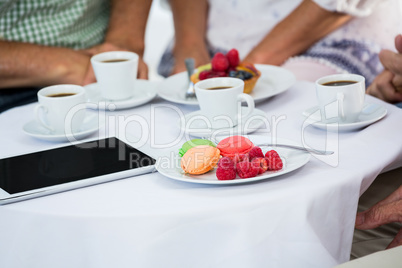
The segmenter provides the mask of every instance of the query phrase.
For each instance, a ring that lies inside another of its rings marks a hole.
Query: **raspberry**
[[[219,160],[218,165],[218,167],[216,173],[218,180],[232,180],[236,178],[236,173],[234,163],[229,157],[223,157]]]
[[[230,169],[226,169],[221,167],[218,167],[216,171],[216,175],[219,181],[220,180],[232,180],[236,178],[236,172],[234,168],[234,167]]]
[[[280,157],[276,151],[274,150],[269,150],[265,155],[265,159],[267,160],[268,164],[268,170],[279,170],[283,168],[283,163]]]
[[[212,71],[211,74],[211,78],[216,77],[225,77],[227,76],[226,72],[222,71]]]
[[[212,66],[212,70],[216,72],[226,72],[229,66],[229,62],[227,58],[221,53],[219,52],[215,54],[211,61]]]
[[[209,78],[211,78],[212,71],[210,70],[205,70],[201,72],[200,72],[199,76],[199,80],[203,80]]]
[[[238,66],[240,61],[239,56],[239,54],[237,50],[236,49],[232,49],[226,54],[227,60],[228,58],[229,65],[230,67],[234,67]]]
[[[243,161],[236,164],[236,170],[239,177],[244,178],[248,178],[255,177],[259,172],[259,167],[247,161]]]
[[[243,161],[247,161],[248,163],[249,159],[249,156],[246,154],[236,154],[233,159],[234,163],[236,164]]]
[[[234,170],[234,165],[235,165],[232,159],[228,157],[222,157],[219,161],[217,165],[222,168],[227,169],[233,168]]]
[[[261,148],[257,146],[253,147],[248,153],[249,159],[251,160],[255,158],[256,157],[264,157],[264,155]]]
[[[261,174],[268,170],[268,164],[267,160],[263,157],[256,157],[251,161],[252,165],[254,165],[259,168],[259,173],[257,174]]]

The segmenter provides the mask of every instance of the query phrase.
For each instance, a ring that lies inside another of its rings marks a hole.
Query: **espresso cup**
[[[363,108],[365,96],[365,79],[363,76],[354,74],[336,74],[323,77],[317,80],[315,84],[316,88],[317,101],[321,111],[321,117],[323,122],[337,117],[339,123],[352,123],[356,122]]]
[[[46,87],[38,91],[37,95],[39,104],[35,108],[35,117],[37,122],[41,125],[55,134],[68,134],[78,132],[85,118],[86,102],[85,90],[83,87],[76,85],[70,85],[66,84],[64,85],[58,85]]]
[[[240,119],[248,117],[254,110],[254,106],[255,106],[253,98],[249,95],[243,93],[244,87],[244,81],[238,78],[222,77],[217,78],[213,78],[202,80],[195,84],[195,92],[200,106],[201,112],[209,121],[213,129],[217,129],[231,127],[235,127]],[[241,115],[241,102],[243,101],[247,102],[248,110],[244,115]]]
[[[100,94],[103,99],[115,101],[127,99],[132,97],[134,93],[135,83],[137,78],[137,74],[139,57],[137,53],[122,51],[114,51],[110,52],[106,52],[95,55],[91,58],[91,61],[97,81],[98,86],[100,90]]]

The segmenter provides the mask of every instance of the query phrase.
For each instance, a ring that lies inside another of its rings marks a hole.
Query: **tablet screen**
[[[115,137],[94,141],[38,152],[2,159],[0,159],[0,188],[12,195],[13,194],[41,188],[90,178],[147,166],[155,164],[155,159],[130,146]]]

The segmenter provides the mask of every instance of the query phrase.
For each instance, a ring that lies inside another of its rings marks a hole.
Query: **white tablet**
[[[37,197],[111,181],[154,171],[155,167],[155,159],[144,152],[139,150],[116,138],[109,138],[79,143],[63,147],[21,155],[0,159],[0,205],[24,200]]]

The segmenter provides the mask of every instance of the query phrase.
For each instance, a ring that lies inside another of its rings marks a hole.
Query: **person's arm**
[[[27,87],[37,87],[63,83],[81,84],[89,66],[89,56],[83,53],[64,48],[50,47],[26,43],[4,41],[0,41],[0,89],[4,88]]]
[[[398,189],[385,199],[381,201],[369,209],[365,211],[358,213],[356,217],[355,228],[363,230],[372,229],[377,227],[381,225],[393,222],[398,222],[402,223],[402,185]],[[402,228],[395,237],[393,241],[389,244],[387,248],[390,248],[402,245]]]
[[[244,61],[256,63],[279,65],[290,57],[302,53],[319,40],[351,19],[351,16],[345,14],[328,11],[324,9],[311,0],[304,0],[299,6],[284,19],[275,26],[265,37],[246,57]]]
[[[367,89],[367,93],[388,102],[393,103],[402,102],[402,39],[402,35],[398,35],[395,39],[395,47],[399,53],[395,53],[391,51],[387,50],[382,50],[379,55],[379,57],[385,69],[384,71],[375,78],[373,82]]]
[[[143,59],[145,47],[145,31],[152,0],[111,0],[111,13],[108,28],[104,42],[86,51],[91,55],[97,54],[102,52],[118,50],[122,50],[131,51],[137,53],[140,57],[138,69],[138,77],[145,79],[148,77],[148,69]],[[93,82],[95,78],[94,77],[93,70],[86,76],[85,84]]]
[[[111,11],[111,15],[107,33],[105,39],[105,43],[110,43],[130,50],[137,53],[141,56],[143,56],[145,45],[145,31],[152,0],[112,0]]]
[[[207,0],[197,0],[193,1],[187,0],[170,0],[170,3],[173,15],[175,32],[175,44],[173,50],[173,54],[175,59],[175,63],[172,74],[184,71],[186,70],[184,62],[186,57],[191,57],[195,59],[195,67],[210,62],[210,58],[206,44],[206,33],[208,10],[208,4]]]

